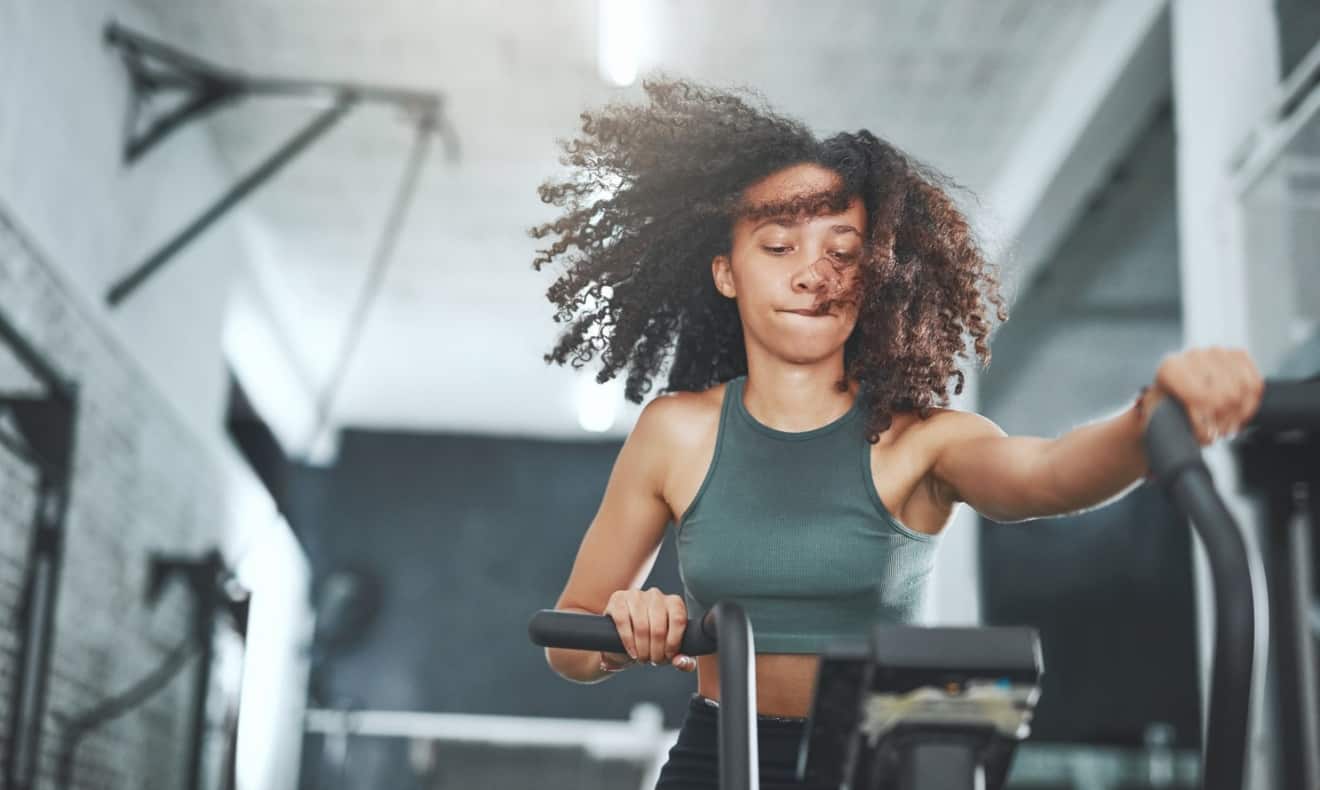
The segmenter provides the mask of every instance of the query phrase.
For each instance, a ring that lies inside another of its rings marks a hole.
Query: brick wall
[[[190,601],[181,585],[172,585],[151,609],[144,604],[148,551],[192,553],[226,542],[232,521],[223,466],[154,390],[126,351],[95,323],[41,253],[0,206],[0,311],[80,389],[74,470],[42,736],[38,787],[55,787],[54,762],[65,732],[62,721],[135,683],[153,669],[172,646],[187,636]],[[169,687],[138,709],[86,736],[78,753],[75,787],[120,788],[178,788],[182,785],[193,663]],[[18,639],[16,607],[33,524],[34,472],[10,452],[0,447],[0,709],[0,728],[7,728]],[[12,356],[0,370],[17,372]],[[0,388],[24,383],[11,376]],[[0,741],[7,743],[11,733],[0,731]]]
[[[250,276],[251,259],[238,228],[242,210],[203,235],[127,303],[111,311],[104,304],[105,289],[233,183],[234,173],[217,155],[205,124],[190,124],[131,167],[120,158],[129,82],[116,54],[103,43],[104,25],[112,19],[148,34],[161,36],[151,4],[133,0],[90,0],[71,4],[31,0],[0,0],[0,312],[81,389],[75,474],[58,607],[39,788],[56,787],[51,771],[63,717],[78,713],[140,680],[184,636],[189,604],[182,587],[171,586],[155,607],[147,609],[143,596],[149,550],[189,554],[219,544],[253,595],[239,750],[239,787],[248,790],[295,786],[307,671],[303,650],[310,628],[306,558],[264,491],[223,434],[226,367],[221,337],[233,310],[228,296]],[[86,738],[79,752],[78,787],[125,788],[182,787],[192,667],[159,697]],[[0,748],[7,742],[17,634],[15,608],[32,529],[32,473],[0,447]],[[0,386],[31,382],[0,347]]]

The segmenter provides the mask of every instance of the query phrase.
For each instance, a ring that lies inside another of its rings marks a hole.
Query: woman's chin
[[[810,364],[820,362],[841,354],[854,322],[849,322],[838,316],[809,317],[786,313],[782,316],[788,320],[773,327],[766,327],[767,333],[753,332],[747,340],[754,342],[753,338],[759,337],[763,342],[757,343],[779,358],[792,364]]]
[[[842,353],[845,338],[830,338],[830,342],[805,342],[782,346],[777,355],[786,361],[795,364],[810,364],[824,361]]]

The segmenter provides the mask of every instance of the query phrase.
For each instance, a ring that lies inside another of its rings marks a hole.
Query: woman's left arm
[[[991,421],[974,413],[947,411],[930,425],[935,456],[929,477],[936,491],[947,501],[964,501],[992,520],[1007,522],[1071,513],[1099,505],[1119,495],[1149,471],[1141,438],[1152,410],[1160,399],[1173,394],[1187,409],[1201,446],[1238,432],[1258,408],[1264,383],[1251,358],[1242,350],[1203,347],[1167,356],[1160,364],[1153,382],[1132,406],[1118,415],[1081,426],[1055,439],[1008,436]]]

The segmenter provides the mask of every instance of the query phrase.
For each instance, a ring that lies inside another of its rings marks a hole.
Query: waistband
[[[705,697],[699,693],[693,693],[689,707],[695,710],[715,713],[721,707],[719,701]],[[780,723],[800,725],[805,725],[808,721],[807,717],[790,717],[767,715],[757,713],[757,721],[771,723]]]

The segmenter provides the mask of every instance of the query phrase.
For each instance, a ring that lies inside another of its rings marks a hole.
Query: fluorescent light
[[[617,377],[603,385],[595,382],[595,373],[589,370],[583,370],[578,381],[577,394],[578,419],[580,427],[589,432],[598,433],[608,431],[615,423],[623,396],[623,380]]]
[[[641,27],[640,0],[598,0],[598,66],[601,78],[616,86],[622,87],[630,85],[636,80],[638,68],[637,55],[641,40]]]

